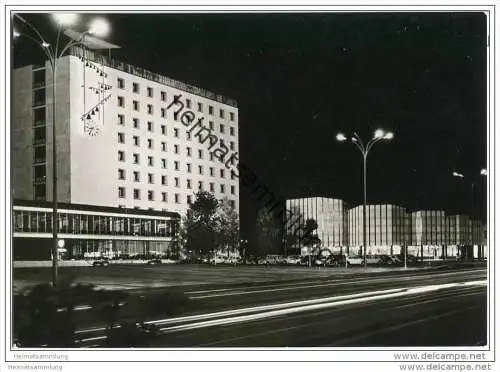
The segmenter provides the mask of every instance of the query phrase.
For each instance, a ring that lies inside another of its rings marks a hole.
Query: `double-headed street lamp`
[[[451,174],[455,177],[456,177],[471,181],[471,215],[472,219],[471,234],[471,245],[474,246],[474,241],[473,243],[474,235],[474,228],[475,200],[475,188],[477,180],[477,178],[467,177],[462,173],[460,173],[455,171]],[[487,170],[483,168],[478,175],[483,176],[487,176]],[[480,259],[482,258],[478,247],[478,258]],[[479,244],[478,242],[478,246],[479,248]]]
[[[76,33],[78,38],[72,38],[64,45],[59,46],[62,30],[76,24],[79,20],[79,14],[59,13],[55,13],[51,15],[57,26],[57,36],[54,44],[52,46],[42,35],[37,28],[20,15],[15,12],[14,17],[34,32],[34,35],[22,33],[15,29],[13,31],[13,37],[17,38],[21,36],[25,37],[35,42],[43,51],[48,60],[52,75],[52,170],[53,212],[52,221],[53,225],[52,230],[53,234],[52,255],[52,282],[54,287],[57,287],[58,265],[58,253],[59,247],[58,236],[57,173],[56,130],[56,99],[57,63],[58,59],[64,56],[71,47],[84,44],[86,35],[105,36],[109,31],[109,25],[103,18],[97,18],[92,21],[88,30],[83,33]]]
[[[385,140],[388,141],[393,139],[394,135],[392,132],[386,132],[381,129],[377,129],[374,133],[373,138],[365,145],[359,136],[355,131],[351,139],[352,143],[354,143],[361,152],[363,156],[363,190],[364,194],[363,205],[363,250],[364,264],[365,270],[367,267],[367,261],[366,257],[367,253],[366,221],[366,205],[367,193],[366,189],[367,159],[369,152],[375,143]],[[340,133],[336,136],[337,141],[343,142],[347,140],[347,138],[344,134]]]

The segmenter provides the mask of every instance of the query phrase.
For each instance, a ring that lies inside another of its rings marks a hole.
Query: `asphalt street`
[[[194,301],[194,310],[180,316],[151,320],[163,333],[155,347],[283,347],[340,346],[456,346],[485,345],[487,340],[486,308],[487,302],[486,269],[482,267],[456,270],[413,271],[368,274],[352,273],[295,278],[294,282],[215,284],[203,287],[187,285],[181,289]],[[103,339],[103,330],[99,326],[78,330],[81,346],[99,346]],[[220,275],[227,276],[239,268],[216,268]]]

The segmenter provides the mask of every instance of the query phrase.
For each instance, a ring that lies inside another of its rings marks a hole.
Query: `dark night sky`
[[[409,208],[434,208],[454,212],[471,212],[471,181],[477,180],[476,209],[485,217],[486,179],[479,178],[479,170],[487,165],[486,135],[486,16],[482,13],[381,13],[363,14],[359,13],[255,14],[133,14],[105,15],[114,28],[108,40],[123,47],[114,57],[175,79],[196,85],[238,100],[240,120],[240,157],[272,191],[283,197],[299,197],[311,195],[335,196],[357,204],[362,201],[362,156],[353,144],[335,142],[335,133],[356,131],[367,141],[377,127],[393,131],[396,136],[392,142],[375,145],[368,159],[368,201],[400,204]],[[241,217],[244,232],[253,224],[254,214],[259,206],[254,197],[241,188]],[[32,61],[34,53],[27,53],[29,42],[20,42],[15,48],[15,65],[23,65]],[[54,27],[44,18],[30,17],[39,26],[48,30]],[[469,182],[451,176],[454,169],[472,177]]]

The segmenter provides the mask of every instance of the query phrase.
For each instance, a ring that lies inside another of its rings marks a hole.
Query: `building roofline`
[[[58,209],[65,209],[79,211],[127,214],[141,216],[153,216],[164,217],[181,218],[180,214],[176,212],[161,211],[138,209],[103,206],[84,204],[62,203],[58,202]],[[52,208],[54,204],[50,201],[43,201],[19,199],[13,199],[13,206],[35,207],[44,208]]]
[[[163,75],[123,62],[113,59],[102,54],[89,50],[85,50],[85,58],[110,68],[116,69],[124,72],[174,88],[215,101],[237,108],[238,105],[236,100],[207,90],[202,88],[169,78]],[[69,54],[73,56],[80,57],[84,57],[83,49],[76,46],[69,49]]]

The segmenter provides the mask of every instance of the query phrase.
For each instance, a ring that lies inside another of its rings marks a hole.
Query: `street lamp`
[[[474,225],[475,203],[475,188],[477,179],[470,177],[465,178],[464,174],[455,171],[451,174],[455,177],[456,177],[469,180],[472,178],[471,187],[471,217],[472,219],[471,224],[472,222],[471,231],[471,245],[474,246]],[[483,168],[479,173],[480,176],[487,176],[487,170]],[[478,258],[481,259],[481,255],[479,251],[479,243],[478,245]]]
[[[53,287],[57,287],[58,267],[58,250],[59,246],[58,237],[58,205],[57,182],[57,171],[56,167],[57,163],[56,138],[56,99],[57,63],[58,59],[64,56],[69,49],[74,46],[83,44],[85,36],[94,32],[94,30],[90,30],[82,33],[78,39],[71,39],[65,45],[60,48],[59,44],[62,30],[77,23],[79,19],[79,14],[57,13],[52,14],[52,17],[55,21],[57,25],[57,35],[54,46],[51,46],[36,28],[24,18],[15,12],[13,16],[33,31],[35,35],[23,34],[14,29],[13,36],[15,38],[22,36],[34,41],[43,51],[48,59],[52,74],[52,173],[52,192],[53,212],[52,221],[53,225],[52,230],[53,234],[52,251],[52,281]],[[100,19],[99,27],[94,29],[103,30],[103,24],[104,20]]]
[[[363,156],[363,191],[364,195],[363,204],[363,250],[364,264],[365,270],[367,267],[367,261],[366,256],[367,252],[366,223],[366,204],[367,194],[366,189],[367,159],[369,152],[375,143],[379,142],[383,140],[391,140],[394,138],[394,134],[391,132],[386,132],[381,129],[377,129],[374,133],[373,138],[365,145],[359,136],[355,131],[352,135],[351,140],[361,152]],[[336,135],[337,141],[343,142],[347,140],[347,138],[344,134],[340,133]]]

